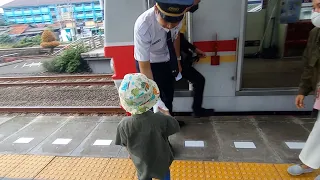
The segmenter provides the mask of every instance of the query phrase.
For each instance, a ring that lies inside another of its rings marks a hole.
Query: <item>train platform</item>
[[[290,164],[299,162],[298,156],[316,120],[305,116],[229,116],[217,117],[194,119],[190,117],[178,117],[178,119],[186,121],[187,125],[181,129],[181,132],[170,137],[175,153],[176,159],[171,168],[171,179],[178,180],[245,179],[308,179],[312,180],[318,175],[320,171],[298,177],[292,177],[288,175],[286,169]],[[32,179],[108,179],[112,180],[123,179],[136,179],[135,169],[128,156],[126,150],[114,144],[116,128],[122,117],[116,116],[42,116],[20,115],[16,116],[4,115],[0,117],[0,180],[6,180],[17,179],[21,180]]]

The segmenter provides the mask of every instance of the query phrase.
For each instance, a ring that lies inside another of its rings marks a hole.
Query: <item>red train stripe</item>
[[[217,51],[220,52],[232,51],[236,51],[237,44],[237,40],[223,40],[221,41],[204,41],[194,42],[194,45],[198,47],[200,49],[205,52],[214,52],[215,50],[214,48],[216,44],[217,46]]]
[[[126,46],[116,46],[104,47],[105,57],[109,57],[113,58],[114,68],[114,72],[113,79],[123,79],[124,76],[129,73],[136,73],[136,66],[134,56],[134,46],[132,45],[128,45]],[[208,52],[214,52],[215,50],[214,48],[216,44],[217,46],[217,51],[220,52],[232,51],[236,51],[236,45],[237,41],[235,40],[225,40],[221,41],[206,41],[196,42],[194,43],[197,47],[203,51]]]
[[[104,47],[104,49],[105,57],[109,57],[113,58],[114,68],[114,72],[113,79],[123,79],[124,76],[129,73],[136,73],[136,69],[134,57],[134,46],[130,45],[128,46],[120,46],[108,47]]]

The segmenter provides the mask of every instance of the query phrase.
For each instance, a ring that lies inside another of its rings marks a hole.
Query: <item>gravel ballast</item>
[[[107,85],[105,86],[88,86],[90,87],[76,86],[53,87],[48,86],[36,87],[26,87],[22,86],[16,87],[6,87],[0,88],[0,106],[119,106],[119,100],[117,91],[115,85]]]

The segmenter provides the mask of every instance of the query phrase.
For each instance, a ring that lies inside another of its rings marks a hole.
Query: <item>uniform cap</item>
[[[194,2],[194,0],[154,0],[158,3],[175,4],[184,5],[191,6]]]
[[[188,7],[190,7],[190,5],[171,4],[167,3],[163,3],[157,2],[157,4],[156,5],[160,13],[160,16],[166,21],[172,23],[176,23],[181,21],[184,17],[185,12]]]

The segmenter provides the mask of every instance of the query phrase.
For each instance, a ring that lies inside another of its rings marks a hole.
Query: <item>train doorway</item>
[[[243,39],[240,50],[242,51],[238,60],[238,83],[237,90],[241,92],[247,91],[266,91],[270,94],[271,89],[273,92],[285,90],[288,95],[296,93],[303,67],[302,55],[307,43],[309,32],[314,27],[310,20],[312,8],[312,1],[292,0],[246,0],[244,19],[242,27],[242,34],[240,33]]]

